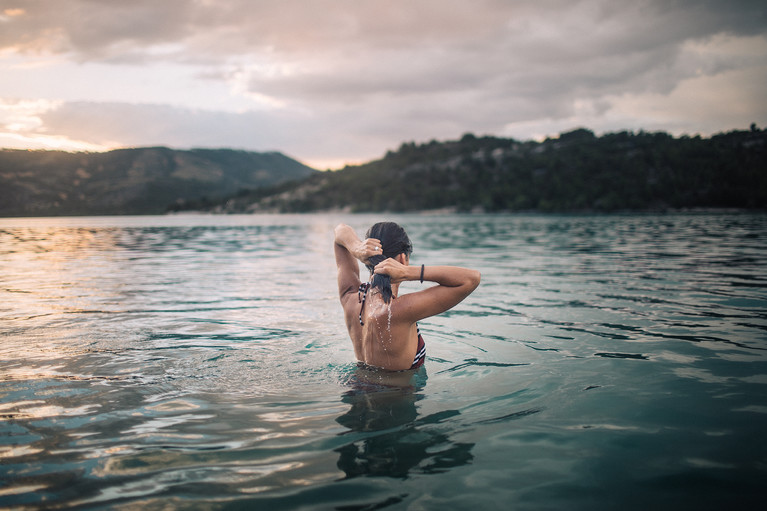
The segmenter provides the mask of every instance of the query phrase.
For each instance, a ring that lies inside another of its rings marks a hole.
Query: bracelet
[[[420,279],[420,283],[423,283],[424,277],[424,264],[421,265]]]

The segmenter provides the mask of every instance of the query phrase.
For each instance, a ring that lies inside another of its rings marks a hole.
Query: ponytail
[[[380,240],[383,254],[371,256],[368,260],[367,268],[369,269],[373,277],[370,287],[379,288],[384,302],[388,304],[392,296],[391,279],[389,275],[375,274],[374,271],[375,266],[386,259],[395,257],[403,253],[409,257],[412,252],[412,245],[409,238],[403,228],[393,222],[383,222],[373,225],[367,232],[366,237]]]
[[[388,304],[392,296],[391,279],[389,275],[379,274],[375,274],[374,271],[375,266],[389,257],[382,255],[369,257],[370,264],[366,266],[371,271],[372,277],[371,287],[375,288],[379,288],[384,302]]]

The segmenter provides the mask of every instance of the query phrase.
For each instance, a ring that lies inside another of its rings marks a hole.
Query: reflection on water
[[[426,383],[425,369],[421,368],[415,376],[409,371],[398,373],[371,370],[360,366],[350,381],[352,389],[343,395],[343,402],[352,405],[349,410],[337,418],[337,422],[353,432],[363,432],[368,434],[335,450],[339,453],[338,467],[350,478],[362,476],[405,478],[411,473],[436,473],[469,463],[473,458],[470,452],[474,444],[451,441],[448,432],[432,429],[433,425],[460,414],[458,410],[447,410],[424,417],[418,417],[416,402],[424,397],[420,392]]]
[[[362,232],[380,217],[370,215],[121,217],[107,218],[0,219],[0,507],[320,509],[664,509],[728,508],[736,501],[743,506],[762,500],[767,448],[762,440],[767,420],[767,215],[682,214],[593,216],[400,215],[392,218],[405,226],[414,242],[413,264],[458,264],[480,269],[484,282],[464,303],[445,314],[419,323],[430,347],[425,368],[415,373],[384,373],[356,367],[336,295],[331,229],[340,220]],[[403,293],[423,288],[420,283],[405,283]]]

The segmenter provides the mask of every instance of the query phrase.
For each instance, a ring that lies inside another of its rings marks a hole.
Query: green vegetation
[[[200,149],[181,151],[159,147],[116,150],[103,153],[72,153],[53,151],[0,150],[0,216],[89,215],[112,214],[149,214],[164,213],[170,208],[184,209],[190,203],[214,204],[239,190],[270,186],[288,180],[304,178],[316,171],[279,153],[256,153],[223,149],[216,150]]]
[[[542,211],[549,212],[647,210],[686,208],[728,208],[767,209],[767,132],[752,126],[751,131],[736,131],[707,138],[682,136],[675,138],[665,133],[629,132],[612,133],[597,137],[590,130],[578,129],[541,142],[522,142],[511,139],[465,135],[458,141],[415,143],[409,142],[377,161],[332,172],[314,174],[305,180],[281,185],[273,189],[243,192],[212,209],[222,212],[249,212],[256,211],[301,212],[341,209],[357,212],[404,211],[449,208],[464,211]]]
[[[541,142],[465,134],[460,140],[417,144],[409,141],[379,160],[333,172],[317,172],[279,153],[252,153],[225,149],[177,151],[166,148],[129,149],[100,153],[0,150],[0,216],[127,214],[147,214],[187,210],[202,210],[226,213],[344,210],[356,212],[406,211],[448,208],[459,211],[535,211],[554,212],[644,210],[696,208],[767,209],[767,132],[752,125],[751,129],[720,134],[707,138],[683,136],[676,138],[665,133],[631,132],[610,133],[599,137],[587,129],[578,129]]]

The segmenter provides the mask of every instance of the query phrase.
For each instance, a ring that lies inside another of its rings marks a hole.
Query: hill
[[[155,147],[116,150],[102,153],[72,153],[57,151],[0,150],[0,216],[108,215],[117,214],[153,214],[166,212],[171,204],[182,206],[188,202],[214,202],[242,190],[271,186],[285,181],[305,178],[316,171],[280,153],[257,153],[224,149],[197,149],[185,151]]]
[[[644,210],[659,210],[673,208],[730,208],[767,209],[767,131],[752,126],[751,130],[725,133],[706,138],[684,136],[675,138],[665,133],[627,132],[610,133],[599,137],[587,129],[578,129],[541,142],[464,135],[460,140],[419,144],[408,142],[379,160],[333,172],[314,174],[304,181],[240,194],[212,209],[221,212],[303,212],[340,209],[357,212],[403,211],[449,208],[460,211],[545,211],[550,212]]]

